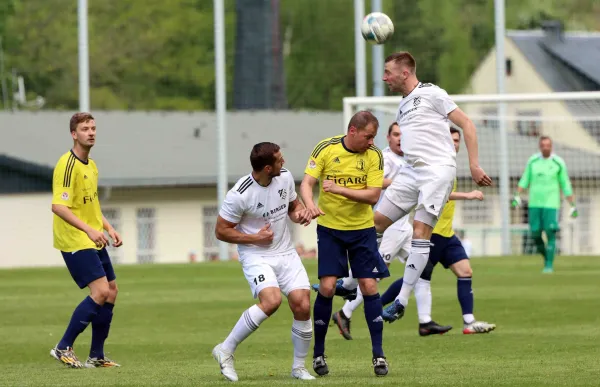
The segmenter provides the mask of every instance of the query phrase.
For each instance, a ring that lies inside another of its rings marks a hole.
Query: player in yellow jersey
[[[446,269],[450,268],[457,278],[457,293],[463,316],[463,334],[488,333],[496,328],[495,324],[490,324],[484,321],[476,321],[473,314],[472,269],[467,255],[459,239],[454,235],[453,222],[455,207],[455,200],[484,200],[483,193],[477,190],[468,193],[456,192],[456,179],[453,190],[449,197],[450,201],[446,204],[434,229],[431,240],[432,245],[428,263],[420,277],[419,286],[424,286],[428,288],[415,293],[419,316],[420,328],[419,332],[423,336],[430,334],[425,330],[427,321],[431,321],[431,301],[430,282],[433,269],[439,261]],[[382,296],[385,303],[391,302],[399,294],[403,279],[401,278],[392,284]],[[460,131],[454,128],[450,128],[455,150],[459,151],[461,136]],[[392,310],[387,310],[393,308],[394,304],[384,310],[383,317],[387,322],[392,322],[397,319]]]
[[[375,279],[389,276],[388,270],[378,251],[372,206],[377,203],[382,189],[384,161],[381,151],[372,144],[380,124],[370,112],[360,111],[351,118],[346,135],[337,136],[323,140],[315,147],[309,159],[300,191],[303,202],[313,218],[317,218],[318,270],[320,285],[314,306],[314,337],[313,368],[318,375],[323,376],[329,372],[325,357],[325,339],[332,312],[332,304],[337,278],[348,277],[348,261],[354,277],[358,279],[364,299],[365,315],[371,336],[374,372],[378,376],[385,376],[389,370],[382,348],[382,333],[383,329],[382,306]],[[320,180],[320,192],[318,206],[313,202],[313,188]]]
[[[116,367],[118,364],[104,356],[104,343],[108,335],[113,314],[113,310],[118,291],[116,283],[116,277],[106,247],[109,243],[103,232],[107,231],[115,247],[122,245],[122,239],[102,214],[98,196],[98,170],[94,161],[88,157],[96,139],[96,124],[93,116],[88,113],[76,113],[70,119],[70,132],[74,142],[73,148],[59,159],[54,170],[52,209],[54,216],[53,232],[54,236],[54,247],[60,250],[72,278],[81,289],[89,286],[90,294],[76,308],[62,339],[50,352],[51,356],[67,366],[73,368]],[[73,350],[73,345],[79,334],[83,332],[90,323],[92,324],[92,338],[90,354],[84,365],[79,361]]]

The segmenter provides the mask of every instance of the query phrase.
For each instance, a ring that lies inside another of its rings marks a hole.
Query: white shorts
[[[406,165],[402,167],[390,186],[386,189],[385,196],[391,203],[408,214],[413,208],[417,211],[425,211],[436,219],[438,219],[448,199],[453,187],[456,176],[456,168],[451,166],[430,166],[426,165],[414,166]]]
[[[244,274],[250,286],[254,298],[257,298],[261,290],[267,287],[277,287],[287,296],[292,291],[298,289],[310,289],[310,283],[307,273],[297,252],[295,250],[279,255],[271,255],[267,256],[259,255],[254,253],[241,255],[239,260],[242,266]]]
[[[413,231],[411,225],[404,218],[392,224],[385,232],[384,232],[379,250],[380,253],[385,263],[390,264],[393,259],[397,258],[400,262],[404,263],[408,257],[410,252],[412,236]]]

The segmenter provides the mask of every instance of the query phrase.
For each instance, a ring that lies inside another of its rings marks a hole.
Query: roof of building
[[[218,170],[216,116],[213,112],[175,113],[143,112],[97,112],[98,138],[90,156],[98,163],[101,184],[115,186],[214,185],[217,180]],[[342,114],[329,112],[287,112],[264,111],[260,112],[231,112],[227,114],[227,167],[230,184],[250,171],[249,155],[252,145],[262,141],[270,141],[280,144],[286,161],[286,168],[291,171],[297,181],[301,181],[309,153],[321,139],[342,133]],[[19,112],[15,113],[0,113],[3,132],[0,144],[0,154],[52,168],[60,156],[69,150],[72,144],[68,131],[69,112],[41,112],[35,113]],[[571,176],[600,176],[600,155],[555,144],[555,152],[567,162]],[[537,151],[537,139],[509,133],[508,138],[510,175],[519,177],[529,157]],[[497,130],[482,127],[478,129],[480,162],[489,175],[497,176],[500,168]],[[458,158],[458,176],[470,176],[464,143]],[[383,116],[382,122],[392,122],[392,116]]]
[[[600,32],[551,32],[539,30],[515,31],[507,31],[507,37],[511,39],[548,85],[555,91],[559,92],[600,90],[600,44]]]
[[[0,154],[0,193],[4,194],[9,193],[36,192],[44,192],[51,191],[51,184],[53,172],[52,168],[42,165],[37,164],[21,159]]]

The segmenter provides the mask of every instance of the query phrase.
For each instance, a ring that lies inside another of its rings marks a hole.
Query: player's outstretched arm
[[[489,186],[493,183],[491,179],[479,165],[478,148],[478,143],[475,125],[471,120],[461,109],[458,107],[448,114],[448,118],[456,125],[463,129],[464,139],[467,148],[470,168],[473,180],[480,186]]]
[[[300,186],[300,195],[305,206],[308,211],[313,219],[326,214],[319,208],[314,204],[313,191],[314,186],[318,183],[318,179],[312,176],[305,174],[302,182]]]
[[[367,187],[363,189],[352,189],[340,186],[336,184],[330,180],[325,180],[323,183],[323,189],[325,192],[329,192],[343,196],[349,199],[357,202],[369,204],[374,205],[378,202],[381,192],[381,188],[375,187]]]
[[[59,217],[72,226],[86,233],[90,239],[99,247],[108,245],[108,240],[105,235],[101,232],[92,228],[80,219],[72,212],[70,208],[65,205],[57,204],[52,204],[52,212]]]
[[[477,200],[481,201],[484,200],[484,195],[481,191],[477,190],[473,190],[475,191],[467,192],[452,192],[449,197],[449,200]]]
[[[215,229],[215,234],[218,240],[233,244],[248,244],[261,245],[265,246],[270,244],[273,240],[273,232],[270,228],[270,224],[265,225],[257,234],[245,234],[235,229],[238,223],[233,223],[226,220],[219,215],[217,218],[217,223]]]

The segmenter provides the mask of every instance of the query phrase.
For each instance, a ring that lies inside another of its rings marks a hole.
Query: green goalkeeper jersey
[[[544,208],[559,209],[561,202],[560,190],[566,196],[572,195],[572,188],[566,165],[563,159],[553,154],[548,158],[544,158],[540,152],[530,157],[524,172],[518,184],[518,186],[524,189],[529,189],[529,199],[528,206],[535,208]]]

